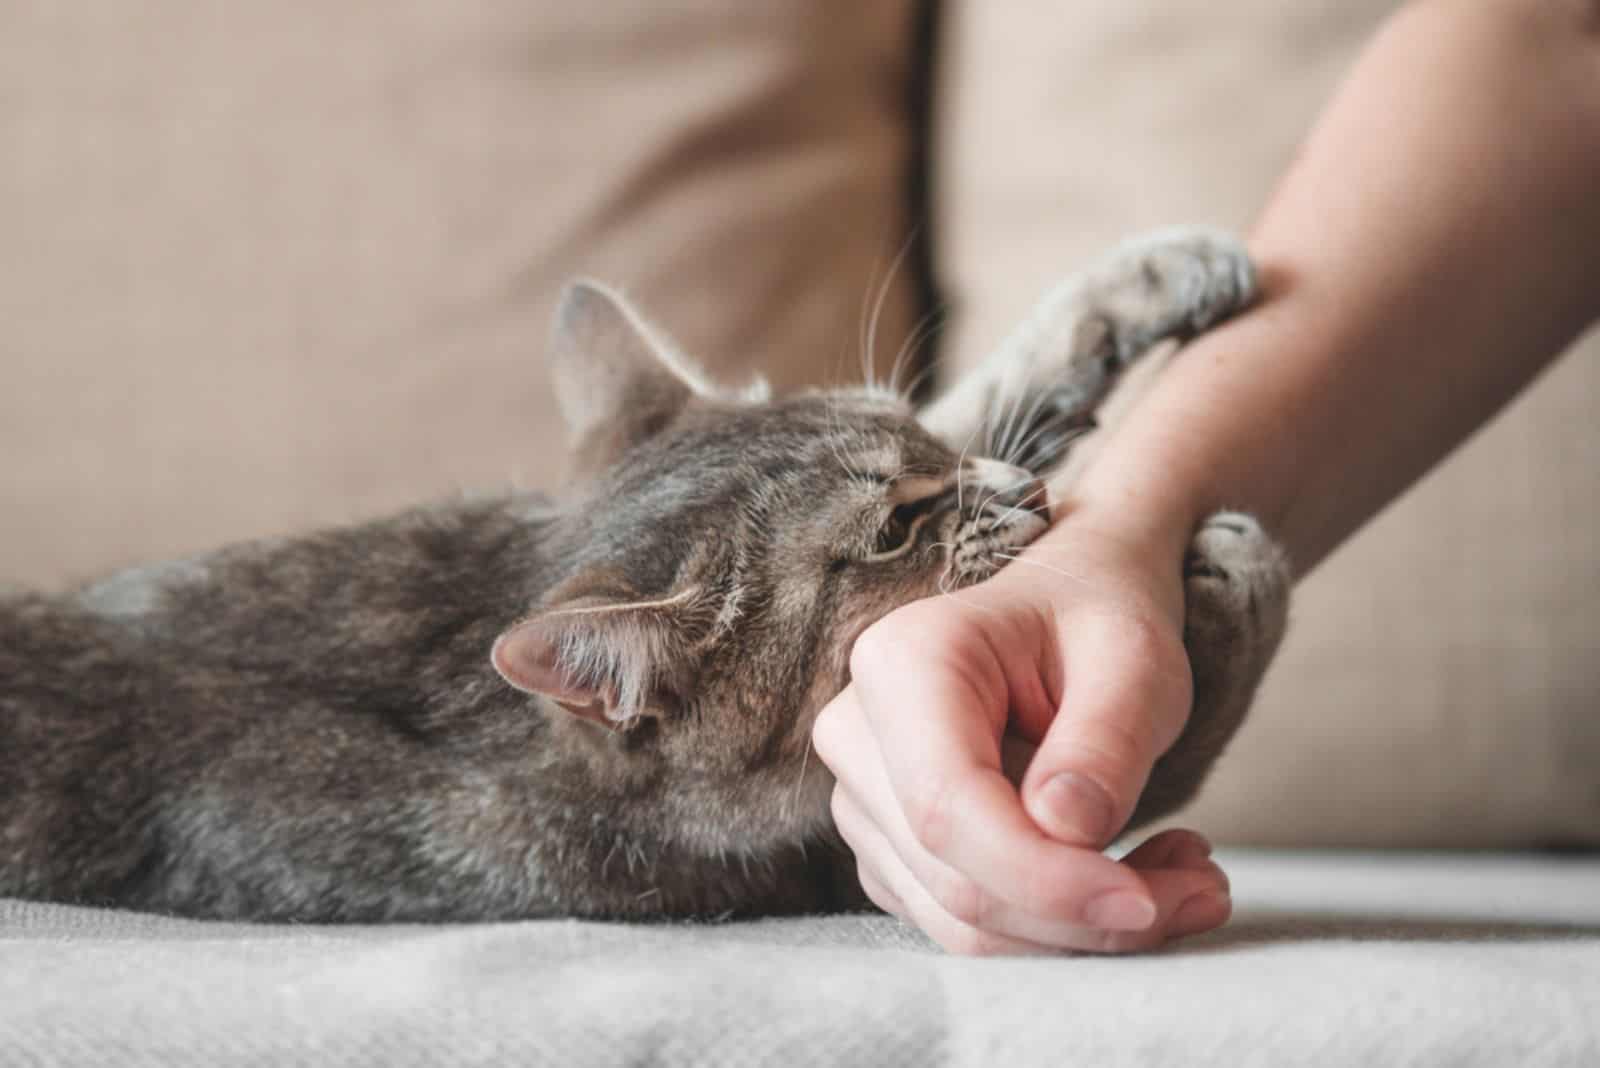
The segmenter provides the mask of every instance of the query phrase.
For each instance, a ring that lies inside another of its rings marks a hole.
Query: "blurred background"
[[[563,280],[582,271],[623,286],[699,359],[730,377],[760,370],[782,387],[858,374],[863,315],[884,294],[874,356],[883,367],[926,315],[940,328],[924,351],[950,373],[980,358],[1049,284],[1126,235],[1170,222],[1205,221],[1246,229],[1317,112],[1393,0],[1065,3],[1036,0],[691,0],[577,5],[535,0],[169,0],[156,4],[0,0],[0,580],[54,589],[114,568],[239,539],[363,517],[461,489],[554,484],[562,435],[541,366],[545,325]],[[1600,847],[1600,356],[1592,339],[1302,585],[1289,639],[1251,720],[1185,823],[1232,844]]]

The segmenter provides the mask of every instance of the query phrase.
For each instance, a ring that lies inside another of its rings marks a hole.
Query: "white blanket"
[[[669,1064],[1073,1065],[1176,1064],[1600,1064],[1600,858],[1235,853],[1222,857],[1234,880],[1237,919],[1225,930],[1146,957],[974,960],[947,958],[913,931],[884,916],[833,917],[711,926],[632,927],[562,921],[467,927],[315,928],[210,924],[0,900],[0,1065],[326,1064],[330,1065]]]

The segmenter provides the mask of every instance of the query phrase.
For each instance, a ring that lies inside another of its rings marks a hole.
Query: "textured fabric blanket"
[[[309,1063],[332,1065],[671,1064],[1073,1065],[1322,1063],[1540,1065],[1600,1063],[1600,858],[1232,853],[1222,858],[1234,879],[1237,919],[1223,931],[1145,957],[975,960],[946,957],[910,928],[878,915],[701,926],[634,927],[564,921],[461,927],[344,928],[226,925],[0,900],[0,1065],[222,1065]]]

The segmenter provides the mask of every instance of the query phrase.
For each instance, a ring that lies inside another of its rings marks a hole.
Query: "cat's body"
[[[664,820],[679,818],[650,762],[610,752],[623,738],[506,685],[487,656],[498,634],[562,579],[583,526],[535,496],[436,508],[316,536],[241,546],[180,566],[120,577],[73,597],[0,601],[0,799],[0,890],[12,895],[105,902],[192,915],[329,920],[488,918],[566,913],[620,916],[818,908],[829,902],[798,851],[728,852],[716,880],[674,850]]]
[[[1045,528],[1038,475],[1058,462],[1121,368],[1159,337],[1194,333],[1250,299],[1248,262],[1233,243],[1189,232],[1126,249],[1049,300],[1008,351],[918,419],[903,399],[870,389],[773,399],[718,393],[612,294],[581,285],[567,298],[552,355],[563,405],[573,425],[579,475],[570,493],[464,501],[335,531],[228,548],[201,558],[125,573],[67,596],[0,596],[0,894],[221,917],[322,921],[446,920],[571,915],[637,918],[806,911],[861,903],[849,858],[829,833],[827,772],[807,751],[815,712],[844,684],[854,635],[898,605],[982,579]],[[1282,630],[1287,577],[1280,557],[1249,519],[1221,516],[1198,532],[1188,566],[1188,644],[1195,670],[1196,710],[1186,734],[1158,766],[1135,820],[1159,816],[1189,797],[1240,720]]]

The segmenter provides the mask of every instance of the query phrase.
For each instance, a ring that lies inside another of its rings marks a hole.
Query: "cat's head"
[[[815,714],[848,682],[848,652],[862,629],[900,605],[969,585],[993,573],[1047,526],[1043,487],[1033,472],[981,455],[995,434],[975,434],[970,441],[939,440],[905,399],[881,389],[849,388],[770,398],[763,388],[727,391],[714,384],[615,293],[589,282],[571,287],[559,311],[550,354],[560,404],[572,431],[575,478],[566,506],[577,533],[563,552],[567,577],[499,638],[493,665],[511,685],[553,700],[647,780],[662,775],[673,784],[656,802],[680,808],[666,823],[691,828],[709,851],[796,840],[825,823],[830,778],[807,752]]]

